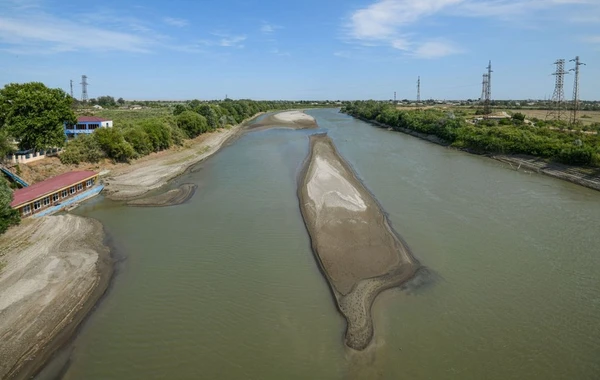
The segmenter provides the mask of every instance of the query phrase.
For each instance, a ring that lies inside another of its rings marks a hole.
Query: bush
[[[64,151],[59,155],[60,161],[64,164],[78,164],[81,162],[87,162],[96,163],[106,156],[105,152],[101,148],[93,134],[91,135],[82,135],[68,142]]]
[[[130,144],[135,151],[138,157],[144,156],[149,154],[153,151],[153,147],[149,137],[147,133],[140,127],[136,126],[132,126],[123,129],[123,136],[126,142]]]
[[[10,207],[10,203],[12,202],[13,198],[13,192],[10,188],[8,182],[4,178],[0,178],[0,234],[4,233],[10,226],[19,224],[20,220],[20,215],[18,211]]]
[[[183,112],[177,116],[176,122],[178,127],[185,131],[189,138],[193,138],[207,131],[208,127],[207,121],[205,117],[195,112],[187,110]]]
[[[158,119],[151,119],[140,122],[140,126],[147,134],[149,138],[153,151],[157,152],[161,150],[167,149],[173,144],[172,135],[172,128],[167,124],[165,122]]]
[[[136,153],[132,146],[125,140],[120,130],[116,128],[99,128],[94,131],[93,135],[97,141],[101,149],[105,152],[107,157],[119,162],[126,162],[135,157]]]

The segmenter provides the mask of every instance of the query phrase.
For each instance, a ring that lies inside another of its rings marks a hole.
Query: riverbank
[[[373,324],[371,316],[371,307],[378,294],[389,288],[403,284],[415,275],[420,265],[408,248],[391,227],[386,216],[373,196],[355,176],[350,166],[344,161],[327,135],[311,135],[309,155],[304,164],[298,186],[298,195],[301,212],[311,239],[314,254],[330,286],[339,310],[347,322],[345,342],[348,347],[357,350],[364,350],[373,338]]]
[[[491,154],[482,154],[466,149],[458,149],[468,153],[480,155],[484,155],[488,157],[508,164],[513,169],[518,170],[522,168],[580,185],[589,188],[600,191],[600,168],[594,168],[580,167],[558,163],[537,157],[525,155]],[[406,128],[397,128],[393,129],[389,126],[374,120],[370,120],[351,115],[351,116],[380,128],[384,128],[395,131],[407,134],[442,146],[451,147],[449,143],[434,135],[423,134]]]
[[[21,225],[10,229],[0,240],[0,322],[0,379],[28,379],[39,370],[53,353],[67,340],[106,290],[112,273],[112,264],[108,247],[103,242],[105,237],[102,225],[96,220],[69,215],[63,215],[24,220]]]
[[[164,207],[182,204],[191,199],[196,191],[198,186],[194,184],[186,184],[188,183],[180,185],[177,189],[173,189],[161,194],[149,197],[145,197],[127,202],[127,206],[144,207]]]

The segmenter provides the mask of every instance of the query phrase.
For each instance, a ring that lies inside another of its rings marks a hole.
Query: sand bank
[[[104,234],[102,225],[95,220],[69,215],[24,220],[21,226],[12,228],[0,238],[0,261],[3,267],[0,272],[0,379],[20,379],[28,378],[39,370],[56,349],[67,339],[105,291],[112,273],[112,264],[107,247],[103,244]]]
[[[373,336],[373,326],[371,316],[371,307],[376,296],[385,289],[400,285],[413,277],[419,267],[419,263],[412,255],[408,248],[392,229],[385,214],[370,193],[355,176],[349,165],[340,157],[328,136],[322,134],[310,136],[310,152],[300,176],[298,192],[301,211],[311,239],[313,250],[323,272],[330,285],[340,311],[347,320],[345,343],[349,347],[360,351],[368,346]]]
[[[170,190],[162,194],[157,195],[134,200],[127,202],[127,205],[139,207],[160,207],[178,205],[183,203],[191,199],[197,189],[197,185],[193,184],[181,184],[178,188]]]
[[[302,111],[296,110],[291,111],[286,111],[273,114],[267,116],[262,120],[249,126],[249,130],[260,130],[279,127],[298,129],[307,129],[318,128],[318,125],[315,119]]]

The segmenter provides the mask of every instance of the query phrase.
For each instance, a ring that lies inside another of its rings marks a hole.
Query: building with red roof
[[[77,123],[74,125],[69,125],[65,123],[64,127],[65,133],[68,137],[74,137],[80,134],[89,134],[93,133],[95,129],[100,128],[109,128],[113,127],[113,121],[111,120],[95,116],[81,116],[77,118]]]
[[[14,192],[13,199],[11,207],[18,210],[23,218],[31,215],[40,213],[46,209],[57,206],[66,201],[78,196],[94,187],[98,179],[98,173],[91,171],[75,171],[60,175],[24,188],[19,189]]]

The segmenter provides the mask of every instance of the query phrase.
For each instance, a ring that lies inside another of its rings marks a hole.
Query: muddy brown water
[[[373,346],[360,354],[343,348],[344,323],[313,257],[296,198],[296,176],[309,147],[307,136],[315,131],[268,130],[247,134],[170,185],[193,183],[200,185],[196,195],[185,204],[166,208],[130,208],[97,198],[79,208],[78,213],[101,220],[123,259],[108,294],[82,328],[72,345],[39,378],[92,379],[368,379],[600,379],[600,193],[537,174],[511,170],[500,162],[440,147],[413,137],[376,128],[331,110],[312,110],[313,115],[379,202],[421,263],[436,273],[436,280],[406,291],[390,290],[381,294],[374,304],[375,336]]]

